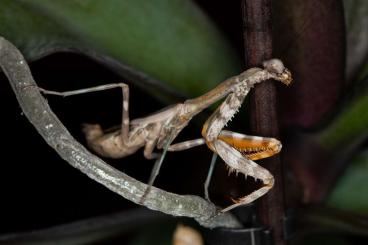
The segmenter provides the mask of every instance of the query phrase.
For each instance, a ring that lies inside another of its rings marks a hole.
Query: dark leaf
[[[345,38],[344,17],[342,1],[330,0],[313,0],[309,1],[299,0],[283,0],[281,1],[273,1],[274,5],[274,42],[275,56],[281,58],[291,70],[295,83],[289,88],[283,89],[280,98],[282,106],[282,119],[287,128],[290,125],[295,125],[307,128],[315,125],[322,120],[336,103],[344,85],[345,55]]]
[[[17,1],[5,0],[0,2],[0,34],[18,46],[28,59],[32,60],[56,51],[69,50],[76,50],[93,57],[130,78],[123,69],[128,69],[130,73],[140,73],[134,77],[147,77],[156,81],[164,81],[163,87],[171,87],[184,94],[189,95],[201,94],[225,78],[236,73],[239,69],[238,59],[228,43],[211,22],[192,2],[177,0],[172,1],[160,0],[154,2],[141,0],[117,1],[106,1],[96,0],[80,1],[76,0],[66,1]],[[139,85],[151,92],[152,86]],[[116,67],[116,61],[123,63],[124,67]],[[157,96],[164,91],[157,90],[152,92]]]

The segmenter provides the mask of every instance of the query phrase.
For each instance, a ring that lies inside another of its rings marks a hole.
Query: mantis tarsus
[[[253,161],[271,156],[281,151],[281,144],[277,139],[254,136],[250,136],[229,131],[223,129],[238,111],[251,88],[256,84],[269,79],[277,80],[287,85],[292,81],[291,74],[277,58],[263,62],[263,68],[251,68],[236,76],[229,78],[210,91],[201,96],[165,108],[149,116],[129,121],[129,86],[123,83],[112,84],[60,93],[41,89],[44,93],[67,96],[121,87],[123,95],[123,108],[121,129],[105,134],[99,124],[86,124],[84,130],[88,145],[101,156],[113,158],[121,158],[134,153],[144,146],[144,156],[148,159],[158,158],[160,154],[154,152],[154,148],[172,151],[178,151],[188,149],[200,145],[205,144],[223,159],[231,171],[235,171],[262,181],[264,185],[247,196],[234,200],[234,204],[222,210],[222,212],[228,211],[238,206],[252,202],[266,193],[273,185],[274,179],[271,173]],[[203,110],[226,96],[226,98],[213,114],[208,119],[203,126],[202,133],[203,138],[196,139],[174,144],[171,143],[192,118]],[[149,182],[151,184],[157,175],[159,167],[156,167]],[[163,159],[163,155],[158,161],[160,166]]]

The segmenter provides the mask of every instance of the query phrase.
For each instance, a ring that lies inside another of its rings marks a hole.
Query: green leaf
[[[368,195],[366,195],[367,188],[368,170],[368,149],[354,158],[351,162],[348,168],[341,177],[337,183],[333,191],[329,197],[327,203],[330,206],[344,210],[351,211],[359,214],[368,215]]]
[[[123,63],[127,66],[152,78],[163,81],[171,87],[188,95],[197,95],[202,93],[229,76],[239,72],[239,59],[226,40],[211,22],[193,2],[184,0],[160,0],[152,1],[138,0],[112,1],[94,0],[78,0],[58,1],[40,0],[36,1],[28,0],[21,1],[3,0],[0,4],[0,34],[17,45],[28,59],[32,60],[40,57],[48,53],[60,50],[78,50],[84,52],[91,49],[101,55],[106,55]]]
[[[362,69],[359,74],[359,79],[363,79],[364,77],[368,77],[368,62],[366,62],[364,66],[363,65]]]
[[[11,41],[21,50],[28,60],[32,60],[37,59],[53,51],[62,47],[66,48],[76,46],[77,40],[73,40],[64,29],[51,19],[50,19],[43,15],[30,10],[18,1],[4,0],[0,2],[0,35]]]
[[[367,137],[368,135],[367,127],[368,123],[368,114],[367,110],[368,106],[368,77],[358,83],[357,83],[351,96],[346,96],[346,102],[342,109],[325,129],[319,133],[318,138],[319,140],[326,149],[334,150],[348,148]]]
[[[368,21],[368,1],[364,0],[343,0],[344,4],[346,28],[346,50],[347,48],[346,57],[346,74],[348,81],[356,78],[362,67],[367,61],[368,49],[368,27],[367,29]]]

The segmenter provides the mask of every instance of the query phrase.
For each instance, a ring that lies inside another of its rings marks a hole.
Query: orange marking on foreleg
[[[257,160],[265,158],[270,157],[280,152],[281,148],[281,142],[273,138],[260,137],[256,136],[249,136],[241,134],[223,130],[219,136],[218,139],[230,145],[237,150],[243,155],[247,157],[248,159],[253,160]]]

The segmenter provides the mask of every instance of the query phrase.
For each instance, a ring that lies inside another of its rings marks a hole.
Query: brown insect
[[[129,119],[129,86],[123,83],[106,85],[66,92],[57,92],[40,89],[43,93],[56,95],[67,96],[121,87],[123,95],[123,108],[121,129],[106,134],[98,124],[85,126],[84,131],[89,147],[102,156],[113,158],[121,158],[134,153],[139,149],[144,147],[144,156],[148,159],[158,158],[150,178],[149,186],[152,185],[164,158],[166,151],[178,151],[188,149],[200,145],[205,144],[222,158],[229,168],[229,171],[235,171],[262,181],[264,185],[247,196],[237,199],[234,204],[222,210],[222,212],[228,211],[238,206],[252,202],[266,193],[274,185],[274,179],[271,173],[253,161],[271,156],[281,151],[281,144],[277,139],[254,136],[250,136],[229,131],[223,129],[238,111],[251,88],[258,83],[271,79],[277,80],[287,85],[292,81],[291,74],[277,58],[263,62],[263,68],[251,68],[236,76],[229,78],[202,96],[169,106],[149,116],[132,120]],[[196,139],[174,144],[171,143],[193,117],[209,106],[226,97],[226,98],[213,114],[208,119],[203,126],[202,133],[203,138]],[[157,149],[163,149],[163,153],[153,152]],[[148,187],[145,196],[150,191]]]

